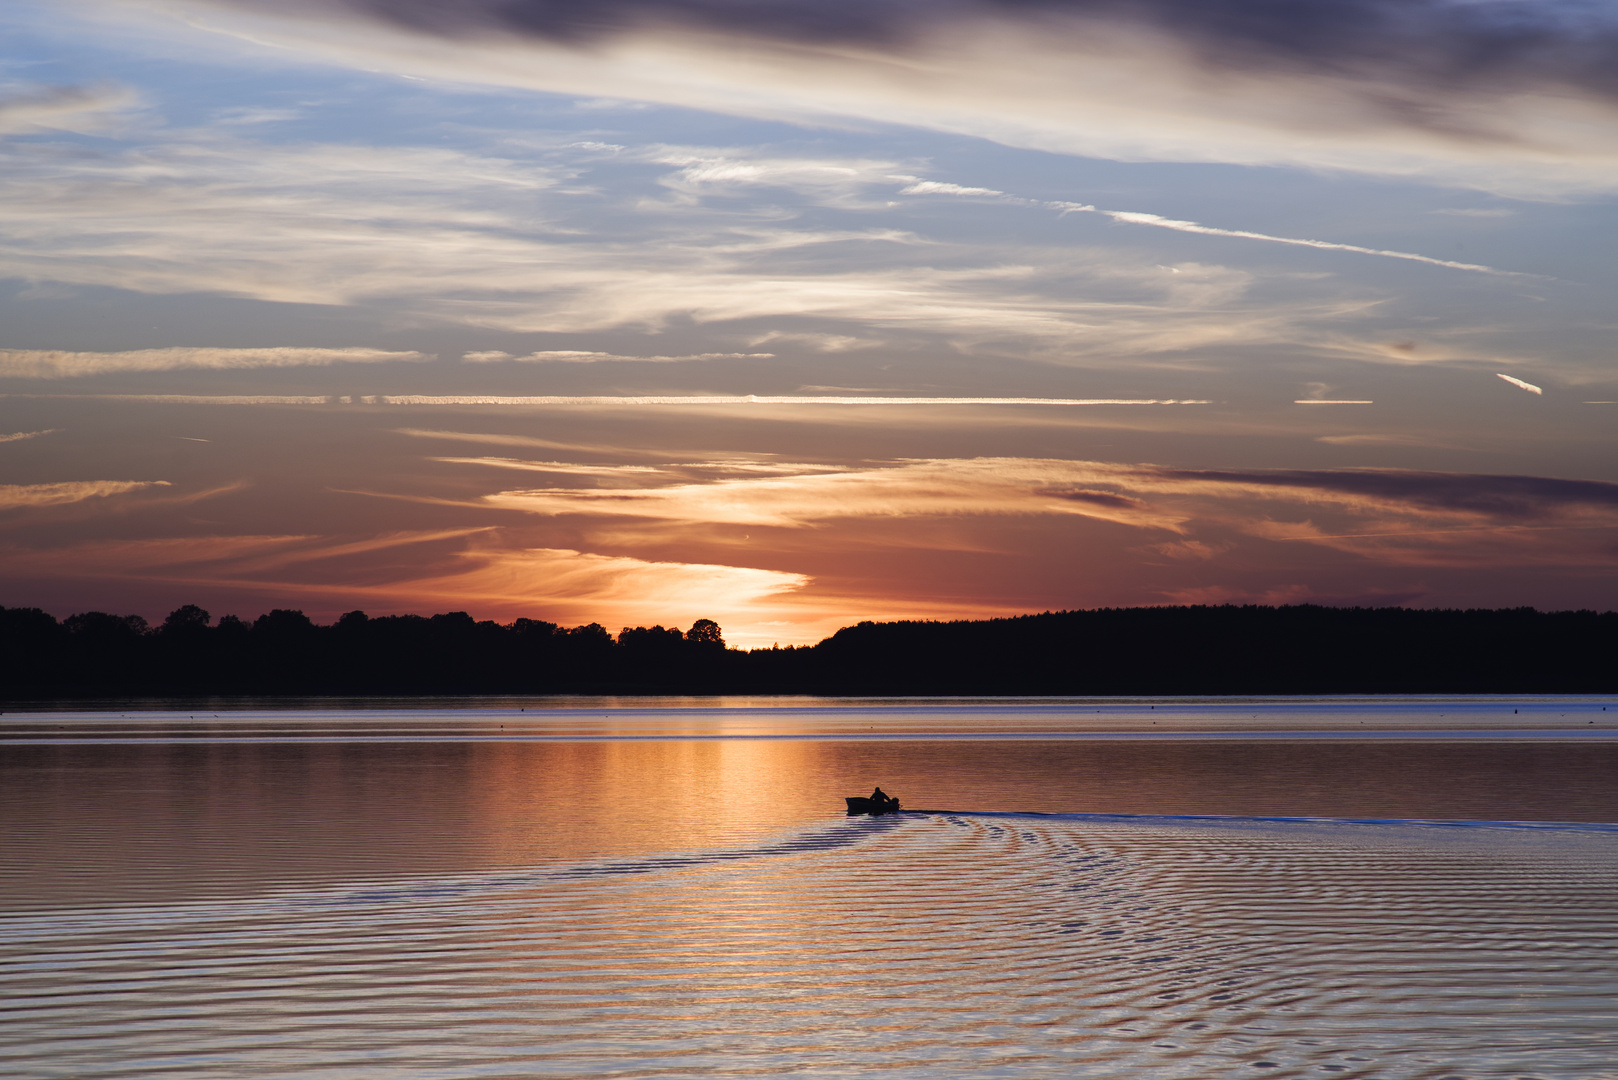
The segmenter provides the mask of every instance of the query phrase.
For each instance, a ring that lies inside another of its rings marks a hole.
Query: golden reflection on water
[[[1260,822],[1251,815],[1618,822],[1618,745],[1566,742],[704,739],[698,741],[69,743],[0,746],[0,1032],[0,1075],[107,1080],[165,1075],[530,1080],[535,1076],[848,1075],[1196,1080],[1241,1075],[1354,1080],[1592,1080],[1613,1075],[1618,831]],[[924,813],[848,819],[840,800],[879,783]]]
[[[556,742],[279,742],[8,745],[0,748],[0,882],[9,907],[250,893],[317,882],[532,865],[746,844],[809,824],[840,819],[843,798],[880,784],[914,810],[1001,811],[1618,822],[1618,746],[1605,743],[1534,742],[902,740],[708,740]]]
[[[792,827],[842,805],[817,777],[815,742],[678,741],[674,742],[516,743],[479,744],[475,753],[476,846],[485,862],[509,865],[645,851],[706,847],[749,838]]]

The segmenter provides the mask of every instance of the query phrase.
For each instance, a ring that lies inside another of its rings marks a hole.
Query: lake
[[[1236,1077],[1618,1079],[1618,697],[1009,700],[615,699],[300,702],[293,708],[200,705],[0,714],[0,1074],[26,1078],[235,1077],[409,1078],[765,1076],[1209,1078]],[[847,818],[841,800],[880,786],[904,800],[905,814]]]

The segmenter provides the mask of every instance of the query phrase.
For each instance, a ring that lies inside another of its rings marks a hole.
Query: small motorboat
[[[871,797],[845,797],[848,816],[865,815],[878,815],[897,812],[901,809],[899,800],[885,794],[878,787]]]

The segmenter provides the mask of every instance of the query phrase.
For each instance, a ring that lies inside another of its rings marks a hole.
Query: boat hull
[[[899,802],[895,799],[884,802],[879,802],[866,797],[845,797],[848,815],[878,815],[898,812],[900,808]]]

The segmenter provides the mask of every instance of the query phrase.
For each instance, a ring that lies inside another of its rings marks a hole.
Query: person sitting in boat
[[[873,792],[870,798],[872,803],[880,807],[890,807],[897,809],[899,800],[887,795],[878,785]]]

